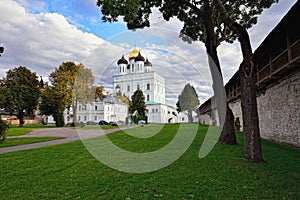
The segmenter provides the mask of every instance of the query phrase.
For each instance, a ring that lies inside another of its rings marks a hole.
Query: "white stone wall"
[[[300,146],[300,78],[300,71],[297,72],[282,78],[280,81],[274,83],[267,88],[266,88],[265,92],[261,92],[257,97],[258,112],[259,118],[259,122],[261,137],[266,139],[273,140],[279,142],[291,144],[296,146]],[[243,123],[241,105],[241,100],[237,98],[237,100],[230,102],[229,106],[232,110],[235,119],[239,117],[241,128],[243,131]],[[202,114],[200,117],[200,123],[206,122],[204,124],[212,125],[211,119],[208,114]]]
[[[291,75],[270,87],[262,94],[257,98],[258,108],[261,136],[265,138],[281,142],[289,143],[300,147],[300,97],[300,72]]]

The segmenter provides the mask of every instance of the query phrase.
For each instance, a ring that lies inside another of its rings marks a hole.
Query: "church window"
[[[87,119],[87,116],[84,116],[84,121],[88,120]]]
[[[97,116],[94,116],[94,121],[97,121]]]
[[[127,91],[130,92],[130,85],[127,86]]]
[[[95,106],[95,110],[97,111],[97,106]]]
[[[80,112],[81,108],[81,105],[79,105],[78,109]]]
[[[150,90],[150,84],[148,82],[147,86],[147,90]]]
[[[137,90],[141,89],[140,88],[140,85],[138,83],[137,85]]]
[[[156,112],[158,112],[158,109],[156,107]]]
[[[150,95],[148,93],[147,97],[147,101],[150,101]]]
[[[78,121],[82,120],[81,119],[81,116],[78,116]]]

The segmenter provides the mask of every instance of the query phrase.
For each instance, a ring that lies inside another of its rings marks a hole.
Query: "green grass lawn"
[[[246,163],[243,158],[242,134],[237,134],[239,145],[229,146],[217,144],[209,154],[203,160],[198,158],[199,150],[205,134],[206,126],[201,126],[193,143],[183,156],[169,166],[157,171],[142,174],[126,173],[114,170],[102,164],[97,160],[86,150],[81,141],[10,153],[0,154],[0,163],[1,171],[0,176],[1,182],[0,199],[111,199],[115,200],[156,199],[244,199],[299,199],[300,193],[300,149],[266,141],[262,141],[262,146],[265,162],[260,164]],[[144,152],[158,149],[168,143],[174,136],[178,127],[174,125],[166,125],[160,133],[150,138],[135,138],[120,132],[110,134],[109,138],[116,144],[131,151]],[[139,129],[143,133],[152,130],[148,126],[125,131],[132,131],[132,135],[137,134]]]
[[[0,148],[15,146],[17,146],[27,144],[42,142],[50,141],[53,140],[62,139],[62,137],[41,137],[35,138],[31,137],[29,138],[8,138],[5,140],[0,142]]]
[[[39,124],[26,124],[22,127],[12,125],[11,124],[7,130],[6,135],[7,136],[17,136],[24,135],[28,133],[33,129],[42,128],[52,128],[56,126],[47,126]]]

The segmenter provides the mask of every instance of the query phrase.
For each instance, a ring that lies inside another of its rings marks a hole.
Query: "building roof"
[[[138,56],[139,52],[136,47],[135,45],[134,48],[130,54],[129,55],[128,59],[130,60],[136,58]]]
[[[136,56],[135,59],[136,63],[138,61],[143,61],[144,63],[145,59],[141,54],[139,51],[137,58]]]
[[[122,64],[126,64],[127,66],[128,62],[124,57],[124,54],[121,59],[119,59],[117,63],[118,65]]]

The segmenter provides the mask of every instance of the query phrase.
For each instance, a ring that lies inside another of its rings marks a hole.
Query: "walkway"
[[[36,148],[53,145],[65,143],[74,141],[79,140],[91,138],[99,136],[117,131],[122,130],[119,128],[117,128],[105,130],[80,130],[65,128],[46,128],[44,129],[35,129],[29,133],[25,135],[12,137],[7,137],[10,138],[18,138],[39,137],[63,137],[63,139],[60,139],[44,142],[35,143],[16,146],[1,148],[0,149],[0,154],[17,151]]]

